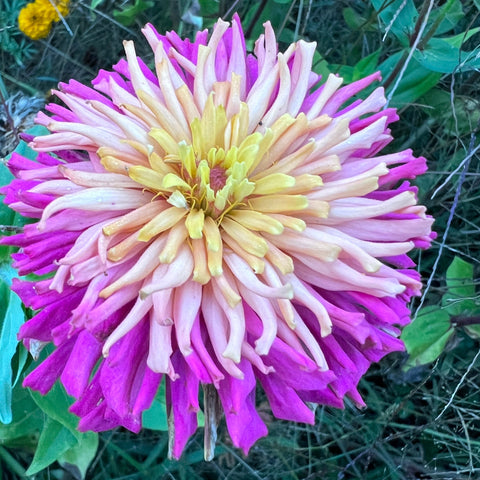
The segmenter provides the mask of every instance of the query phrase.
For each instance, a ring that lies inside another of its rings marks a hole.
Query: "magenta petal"
[[[188,440],[195,431],[197,427],[198,396],[199,392],[199,381],[186,364],[182,356],[177,352],[172,357],[172,364],[179,378],[174,381],[167,379],[167,408],[173,422],[173,443],[171,447],[171,452],[174,458],[179,459]]]
[[[122,419],[128,416],[133,409],[139,390],[141,386],[146,367],[146,358],[148,342],[145,337],[148,331],[147,322],[142,322],[130,332],[111,349],[109,356],[103,363],[100,376],[100,381],[105,399],[109,407]]]
[[[89,410],[87,414],[80,419],[78,429],[82,432],[92,431],[95,432],[100,432],[110,430],[119,426],[120,424],[120,418],[112,410],[108,408],[107,404],[103,402]],[[75,413],[73,409],[70,410]]]
[[[46,394],[50,390],[57,379],[61,376],[75,343],[75,338],[72,338],[58,348],[51,354],[34,370],[24,379],[23,386],[31,388],[38,391],[42,394]]]
[[[255,379],[251,365],[243,359],[238,366],[244,374],[244,380],[236,379],[232,377],[228,377],[220,383],[218,393],[225,413],[225,417],[229,433],[235,446],[239,447],[247,454],[252,445],[260,438],[267,435],[268,431],[265,425],[259,416],[255,408]]]
[[[101,344],[87,331],[83,331],[78,336],[68,360],[61,375],[61,380],[68,394],[76,398],[80,397],[87,387],[91,373],[94,367],[101,355]]]
[[[264,375],[260,373],[256,373],[267,396],[273,413],[277,418],[310,424],[314,424],[315,420],[314,412],[310,410],[295,391],[295,390],[287,385],[275,374]]]

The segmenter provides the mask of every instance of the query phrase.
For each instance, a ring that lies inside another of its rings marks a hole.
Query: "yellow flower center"
[[[148,158],[149,165],[120,165],[117,159],[99,150],[102,163],[108,171],[127,171],[129,177],[155,195],[153,202],[159,206],[159,212],[135,224],[140,227],[132,237],[111,248],[108,254],[110,260],[119,260],[138,242],[149,242],[163,234],[168,235],[167,244],[159,257],[160,263],[172,263],[182,243],[188,240],[195,259],[193,279],[206,284],[212,276],[223,274],[223,246],[227,246],[246,261],[257,274],[263,271],[263,258],[267,257],[283,271],[291,271],[291,259],[285,257],[266,239],[265,235],[281,235],[285,227],[298,231],[305,229],[305,221],[300,218],[300,213],[317,216],[327,216],[328,208],[327,202],[310,202],[306,195],[323,184],[319,175],[304,174],[295,176],[288,175],[298,162],[305,160],[312,151],[314,143],[305,138],[292,150],[288,132],[305,129],[304,137],[308,135],[308,122],[302,113],[296,119],[286,114],[262,132],[249,133],[249,111],[246,103],[241,102],[237,113],[228,118],[224,106],[215,106],[212,93],[208,98],[202,116],[190,122],[191,142],[175,139],[166,129],[153,127],[147,133],[158,145],[145,147],[126,141],[137,149],[143,149]],[[115,222],[103,228],[105,235],[112,235],[125,227]],[[323,119],[325,125],[331,119]]]

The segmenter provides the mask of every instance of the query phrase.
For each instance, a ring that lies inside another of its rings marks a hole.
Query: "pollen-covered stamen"
[[[210,185],[215,193],[223,188],[226,184],[227,176],[224,169],[220,166],[214,166],[210,171]]]

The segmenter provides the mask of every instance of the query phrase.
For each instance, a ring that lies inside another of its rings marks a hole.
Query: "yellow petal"
[[[207,249],[213,251],[219,251],[222,244],[222,240],[220,232],[218,227],[214,220],[211,217],[207,216],[204,221],[203,232],[206,239]]]
[[[230,218],[226,217],[222,219],[221,227],[232,237],[248,252],[259,257],[264,257],[268,250],[267,242],[260,236],[252,232],[235,221]]]
[[[191,242],[192,246],[192,250],[194,261],[193,280],[203,285],[209,282],[211,276],[208,270],[207,261],[207,257],[205,244],[203,239],[193,239]]]
[[[109,236],[122,231],[131,231],[136,228],[147,223],[148,219],[164,210],[166,207],[165,202],[161,201],[153,201],[122,216],[111,223],[102,228],[104,235]]]
[[[279,192],[287,188],[295,186],[296,181],[295,177],[281,173],[276,173],[260,178],[255,181],[255,189],[253,193],[259,195],[274,194]]]
[[[275,219],[282,223],[283,226],[298,232],[302,232],[306,227],[305,221],[299,218],[288,215],[278,214],[271,213],[270,216]]]
[[[151,189],[156,191],[165,189],[162,185],[164,176],[153,170],[149,168],[142,166],[132,166],[128,171],[128,175],[135,181]]]
[[[265,267],[265,263],[262,259],[247,252],[242,248],[238,242],[225,232],[223,232],[222,237],[225,243],[229,247],[241,258],[246,261],[255,274],[263,274]]]
[[[203,229],[205,221],[205,216],[203,210],[191,209],[186,219],[185,223],[186,229],[187,227],[189,237],[193,239],[198,239],[202,238],[203,234]]]
[[[268,215],[252,210],[242,210],[236,209],[229,213],[228,216],[250,230],[263,231],[276,235],[282,233],[284,229],[283,224]]]
[[[304,195],[267,195],[251,199],[248,201],[249,205],[253,210],[257,210],[266,213],[270,213],[289,212],[305,210],[309,205],[309,201]]]
[[[138,235],[138,241],[148,241],[156,235],[171,228],[188,213],[187,210],[176,207],[170,207],[155,217],[139,230]]]
[[[159,256],[160,263],[171,263],[175,258],[180,247],[184,242],[187,237],[188,233],[186,228],[183,223],[178,223],[173,226],[168,234],[167,240],[165,245],[162,251]]]
[[[149,156],[149,162],[152,169],[157,172],[161,175],[165,175],[169,173],[174,173],[174,169],[169,165],[165,162],[163,158],[155,152],[152,152]]]
[[[165,153],[178,155],[178,144],[172,136],[168,134],[167,130],[156,128],[152,128],[149,132],[149,136],[153,138],[161,147]]]
[[[167,189],[168,190],[174,188],[179,188],[188,190],[190,189],[190,185],[186,182],[179,176],[178,175],[173,173],[169,173],[162,178],[162,182],[161,184],[163,189]]]

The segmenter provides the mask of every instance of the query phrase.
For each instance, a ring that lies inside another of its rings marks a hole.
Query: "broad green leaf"
[[[372,0],[372,4],[379,15],[385,29],[389,28],[389,31],[395,35],[402,43],[408,43],[408,37],[413,31],[418,13],[413,0],[396,0],[392,1],[380,0]]]
[[[216,2],[212,2],[211,0],[199,0],[200,8],[200,12],[203,18],[207,17],[214,16],[215,18],[219,16],[218,12],[219,6],[220,5]]]
[[[435,36],[451,31],[465,16],[463,10],[461,0],[448,0],[442,7],[432,10],[427,27],[426,32],[429,32],[430,27],[440,20],[440,22],[435,30]]]
[[[342,10],[343,17],[346,23],[350,29],[354,31],[358,30],[367,23],[366,19],[358,14],[352,7],[347,7]]]
[[[165,380],[163,379],[150,409],[143,412],[142,417],[142,423],[143,427],[154,430],[168,431],[168,420],[165,396]]]
[[[15,377],[12,386],[15,387],[19,381],[24,368],[27,362],[29,353],[27,349],[24,347],[23,343],[19,342],[17,348],[16,355],[12,358],[15,363],[13,366],[13,373]]]
[[[1,297],[0,312],[0,422],[8,424],[12,421],[11,401],[12,389],[12,372],[11,361],[16,351],[18,342],[17,335],[20,327],[24,321],[24,313],[22,308],[22,304],[18,296],[10,290],[11,281],[16,275],[15,271],[9,264],[0,264],[0,293]]]
[[[427,45],[422,51],[416,50],[413,57],[425,68],[433,72],[445,73],[462,72],[474,70],[480,68],[480,51],[466,52],[461,50],[446,39],[440,38],[432,38]]]
[[[47,417],[38,444],[33,460],[26,473],[28,475],[34,475],[54,462],[65,452],[77,444],[77,440],[70,430],[50,417]]]
[[[75,465],[83,475],[95,453],[98,443],[98,435],[90,432],[84,433],[77,431],[78,418],[68,411],[72,402],[61,385],[57,382],[47,395],[43,395],[31,389],[30,394],[39,408],[48,417],[41,434],[38,449],[27,474],[32,474],[57,460]],[[49,449],[47,443],[48,438],[56,443],[57,449]],[[46,444],[41,448],[43,438]]]
[[[414,102],[420,97],[426,93],[436,85],[441,77],[440,73],[430,71],[422,66],[412,58],[392,99],[391,106],[401,107]],[[382,77],[385,81],[392,72],[398,62],[402,60],[402,52],[397,52],[380,65],[379,69],[382,73]],[[390,87],[395,83],[395,80]]]
[[[15,152],[29,159],[33,160],[37,157],[38,153],[34,150],[28,146],[28,144],[24,141],[20,141],[20,142],[13,152]],[[41,125],[35,125],[27,130],[25,133],[35,136],[42,136],[46,135],[50,133],[48,129]]]
[[[93,9],[97,8],[101,3],[103,3],[104,0],[91,0],[90,8],[91,7]]]
[[[456,256],[446,271],[446,277],[447,291],[442,298],[442,304],[449,315],[457,315],[473,313],[479,308],[475,300],[476,294],[473,279],[473,265]]]
[[[407,368],[415,366],[429,363],[437,359],[444,349],[449,339],[455,333],[450,322],[450,318],[447,312],[434,306],[424,308],[413,322],[404,328],[401,337],[405,344],[407,351],[410,355]]]
[[[249,39],[256,39],[262,34],[264,34],[263,22],[270,21],[277,36],[280,32],[280,28],[283,24],[289,12],[290,6],[290,2],[286,4],[280,4],[272,2],[267,2],[265,7],[257,17],[257,8],[249,8],[242,19],[242,23],[246,29],[253,21],[255,23]],[[253,42],[247,42],[247,50],[253,50],[254,43]],[[285,41],[280,33],[280,38],[276,38]]]
[[[378,61],[381,53],[381,49],[379,49],[374,52],[366,57],[362,59],[355,65],[354,70],[353,77],[353,81],[358,80],[367,76],[373,73],[378,70]]]
[[[153,402],[151,407],[147,410],[143,412],[142,419],[142,423],[143,427],[153,430],[168,431],[168,417],[167,417],[165,401],[162,402],[160,398],[155,398]]]
[[[25,445],[31,443],[35,444],[37,436],[42,429],[44,422],[44,415],[34,402],[27,390],[18,385],[13,391],[12,413],[13,415],[12,422],[7,425],[0,424],[0,444],[10,445],[13,446],[17,443]]]
[[[150,8],[154,5],[154,1],[144,0],[135,0],[134,5],[127,6],[120,10],[114,10],[113,13],[114,18],[123,25],[128,26],[132,25],[140,14],[141,14],[146,10]]]
[[[92,432],[88,432],[83,434],[78,444],[66,451],[61,455],[58,458],[59,463],[67,470],[72,473],[75,478],[84,479],[88,468],[94,458],[97,451],[99,441],[98,434]]]
[[[10,171],[9,170],[3,162],[0,162],[0,186],[3,186],[8,184],[14,178]]]
[[[77,440],[80,440],[82,433],[77,431],[78,421],[78,417],[68,411],[68,410],[72,403],[71,399],[67,394],[59,382],[56,382],[48,394],[42,395],[34,390],[30,390],[30,393],[35,402],[44,413],[59,423],[72,432],[72,433]]]
[[[480,27],[475,27],[466,32],[450,37],[442,38],[442,40],[443,40],[454,47],[461,48],[464,43],[468,40],[474,35],[480,32]]]
[[[329,68],[328,63],[318,51],[316,50],[314,53],[312,64],[312,70],[316,73],[322,76],[322,82],[325,82],[327,80],[328,76],[331,72]]]

